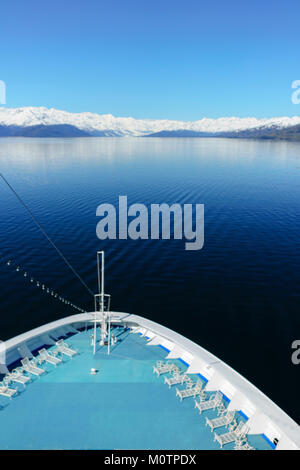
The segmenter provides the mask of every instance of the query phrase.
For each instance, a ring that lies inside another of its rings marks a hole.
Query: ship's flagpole
[[[109,312],[109,316],[108,323],[109,321],[108,332],[108,355],[110,354],[110,350],[111,336],[111,321],[110,314]]]
[[[99,309],[101,312],[103,316],[104,312],[104,251],[98,251],[97,254],[97,265],[98,287],[98,297],[101,298],[101,309]],[[95,313],[94,332],[93,351],[94,355],[96,353],[97,333],[97,302],[95,299]],[[101,277],[100,274],[100,262],[99,255],[101,255]]]
[[[101,262],[101,307],[102,315],[104,315],[104,251],[102,251],[100,252],[102,257]]]
[[[93,342],[93,353],[95,356],[96,350],[96,327],[97,305],[97,298],[95,295],[94,310],[95,312],[94,317],[94,325]]]
[[[106,294],[104,292],[104,276],[105,268],[104,264],[105,262],[104,251],[97,251],[97,263],[98,285],[98,293],[95,298],[99,297],[100,301],[100,305],[99,312],[102,318],[98,320],[101,325],[100,345],[105,345],[105,339],[107,336],[108,342],[108,354],[110,354],[111,329],[110,306],[110,295],[106,295],[109,298],[108,309],[108,314],[105,313],[105,308],[104,301]],[[94,332],[94,354],[96,353],[97,331],[96,323],[97,323],[96,313],[95,313]],[[97,301],[95,299],[95,312],[97,311]],[[100,254],[101,256],[101,276],[100,273]],[[108,316],[108,323],[106,321]],[[108,331],[106,330],[108,326]]]

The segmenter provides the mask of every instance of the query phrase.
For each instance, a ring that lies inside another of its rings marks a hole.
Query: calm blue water
[[[259,387],[295,419],[300,422],[298,391],[300,367],[291,364],[291,342],[300,337],[300,243],[300,145],[296,143],[246,141],[218,139],[120,139],[116,138],[82,139],[1,139],[0,144],[0,169],[27,203],[62,251],[92,289],[96,290],[96,250],[106,250],[106,291],[112,294],[112,309],[143,315],[168,326],[193,340],[221,358]],[[1,256],[0,273],[1,339],[5,339],[44,323],[73,313],[72,309],[46,295],[19,272],[5,266],[9,258],[42,282],[89,311],[93,308],[92,300],[81,285],[59,258],[5,185],[0,183],[0,226]],[[184,242],[179,240],[135,241],[126,240],[101,242],[96,236],[96,207],[103,202],[117,204],[119,195],[128,195],[128,203],[205,203],[205,247],[198,252],[184,251]]]

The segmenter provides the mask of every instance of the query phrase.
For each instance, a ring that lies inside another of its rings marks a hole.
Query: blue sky
[[[88,111],[140,118],[159,118],[193,120],[204,117],[237,116],[252,116],[263,117],[300,115],[300,107],[291,103],[291,83],[300,78],[300,0],[253,0],[248,2],[240,0],[220,0],[214,1],[192,0],[179,1],[175,0],[146,1],[142,0],[53,0],[49,2],[33,0],[7,0],[0,5],[0,80],[7,82],[7,107],[34,106],[48,106],[75,112]]]

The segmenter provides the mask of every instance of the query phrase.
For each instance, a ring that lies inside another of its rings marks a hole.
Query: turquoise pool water
[[[194,406],[194,401],[191,397],[181,401],[176,396],[175,387],[169,388],[164,383],[164,376],[158,377],[151,371],[156,360],[165,358],[167,352],[158,346],[147,346],[145,338],[121,329],[115,329],[114,333],[119,338],[109,357],[105,348],[98,347],[96,355],[92,355],[91,337],[92,329],[74,335],[67,340],[68,344],[78,350],[79,354],[72,359],[64,358],[64,362],[57,367],[43,364],[48,373],[34,380],[24,388],[18,385],[19,394],[12,400],[0,397],[0,416],[1,422],[0,449],[193,449],[220,449],[219,444],[213,441],[213,434],[205,424],[205,417],[216,416],[216,411],[207,411],[200,416]],[[258,449],[268,449],[272,448],[261,435],[251,435],[247,440]],[[91,375],[89,370],[93,367],[99,371],[96,375]],[[182,362],[174,360],[182,370],[186,369]],[[228,444],[223,449],[230,449],[234,447]],[[226,430],[219,429],[220,434]]]

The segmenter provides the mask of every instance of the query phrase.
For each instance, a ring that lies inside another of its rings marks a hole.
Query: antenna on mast
[[[100,346],[104,346],[106,337],[108,334],[108,355],[110,352],[110,314],[109,317],[109,322],[108,333],[107,330],[107,324],[106,320],[108,315],[105,310],[105,297],[108,297],[108,305],[107,309],[110,310],[110,295],[104,293],[104,251],[97,251],[97,265],[98,287],[98,294],[94,295],[95,303],[94,330],[93,347],[93,353],[96,354],[97,332],[97,313],[99,310],[100,314],[99,322],[101,326]],[[101,270],[100,267],[100,261],[101,263]]]

